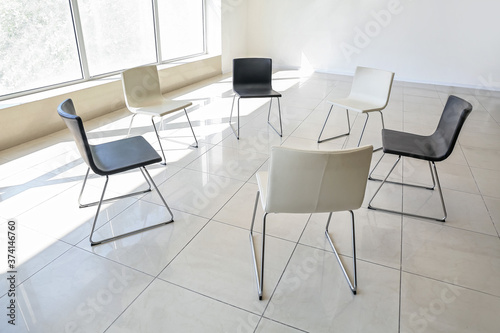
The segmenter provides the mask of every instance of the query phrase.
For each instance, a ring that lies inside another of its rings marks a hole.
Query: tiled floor
[[[280,138],[266,123],[268,100],[242,100],[241,139],[236,140],[227,123],[233,95],[229,76],[215,78],[172,93],[171,97],[193,101],[190,114],[200,145],[197,149],[188,146],[194,142],[184,116],[180,113],[164,120],[163,142],[169,166],[153,165],[149,169],[175,215],[175,223],[110,243],[91,248],[88,239],[95,208],[78,209],[77,198],[86,169],[67,130],[0,152],[0,233],[1,237],[0,290],[0,332],[403,332],[500,332],[500,94],[488,91],[396,82],[385,115],[386,127],[426,134],[433,132],[449,93],[468,99],[474,107],[451,157],[437,165],[450,218],[444,223],[411,218],[366,209],[368,200],[378,185],[369,181],[364,206],[357,211],[358,294],[353,297],[323,233],[326,215],[279,215],[269,218],[264,299],[259,302],[254,278],[248,232],[257,187],[254,172],[268,168],[269,148],[274,145],[327,150],[355,146],[365,117],[352,114],[352,136],[317,145],[316,140],[328,111],[327,99],[346,95],[350,88],[351,77],[285,71],[274,74],[274,87],[283,93],[282,102],[284,137]],[[148,194],[105,204],[98,222],[96,237],[104,237],[161,221],[167,215],[156,194]],[[440,213],[438,193],[388,184],[375,203],[415,212]],[[13,219],[18,222],[17,246],[16,327],[7,324],[8,284],[6,271],[7,221]],[[125,137],[130,117],[130,112],[123,110],[84,123],[94,143]],[[349,220],[346,213],[337,213],[330,231],[348,268],[352,269]],[[395,172],[394,178],[421,183],[431,181],[426,163],[405,159]],[[114,193],[124,193],[146,185],[138,171],[112,177],[108,189]],[[159,150],[148,118],[137,117],[132,134],[143,135]],[[380,146],[380,123],[376,114],[368,125],[364,142]],[[324,135],[330,135],[345,129],[345,112],[336,109]],[[102,178],[92,177],[84,201],[96,199],[101,191]],[[392,161],[390,156],[381,164],[380,175],[387,171]],[[377,161],[381,153],[376,152],[372,161]],[[257,231],[262,223],[257,219]]]

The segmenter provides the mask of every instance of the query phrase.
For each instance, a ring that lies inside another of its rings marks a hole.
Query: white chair
[[[161,94],[159,78],[156,65],[150,65],[129,69],[122,72],[122,81],[125,99],[127,107],[133,114],[129,127],[127,136],[129,135],[134,117],[138,114],[150,116],[163,156],[163,160],[162,164],[166,165],[166,159],[157,129],[154,122],[154,117],[162,117],[173,112],[178,111],[183,109],[186,116],[194,138],[196,143],[194,147],[198,148],[198,143],[186,110],[193,103],[184,101],[176,101],[165,99]]]
[[[372,145],[348,150],[330,151],[307,151],[281,147],[272,147],[269,168],[269,172],[258,172],[256,176],[259,189],[256,198],[250,232],[250,238],[259,299],[262,299],[264,276],[264,265],[266,218],[269,213],[314,213],[329,212],[325,234],[335,254],[350,287],[352,292],[356,295],[357,285],[356,260],[354,215],[352,211],[361,207],[364,197],[368,174],[373,150]],[[351,211],[354,277],[353,283],[349,278],[330,237],[328,230],[332,214],[338,211]],[[262,230],[262,252],[260,266],[260,279],[253,238],[253,229],[259,197],[264,211]]]
[[[394,74],[393,72],[364,67],[357,67],[353,80],[350,93],[348,97],[327,102],[332,104],[329,111],[322,129],[318,138],[319,143],[345,136],[350,134],[351,129],[349,117],[349,110],[366,114],[366,119],[358,143],[359,148],[368,120],[370,112],[378,111],[380,113],[382,122],[382,128],[385,128],[382,111],[387,105],[390,95]],[[331,112],[334,106],[338,106],[342,108],[346,109],[348,132],[340,135],[324,139],[320,139],[324,130]]]

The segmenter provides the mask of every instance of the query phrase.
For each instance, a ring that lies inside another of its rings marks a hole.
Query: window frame
[[[70,13],[73,24],[73,28],[82,77],[83,78],[50,85],[12,93],[0,96],[0,101],[2,101],[60,88],[113,76],[119,74],[127,68],[97,75],[90,75],[88,62],[79,11],[78,0],[68,0],[70,9]],[[160,65],[172,63],[183,60],[201,56],[207,54],[207,39],[206,0],[201,0],[202,11],[203,43],[203,51],[199,53],[184,56],[172,59],[162,60],[160,33],[159,24],[160,26],[158,11],[158,0],[151,0],[153,16],[154,36],[156,52],[156,62],[152,63],[145,63],[141,65],[149,65],[153,64]]]

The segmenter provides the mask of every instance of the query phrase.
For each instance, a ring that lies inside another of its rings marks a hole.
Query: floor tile
[[[271,146],[280,146],[285,138],[280,137],[273,129],[266,125],[266,126],[260,129],[256,129],[252,127],[241,129],[239,141],[234,134],[227,137],[219,144],[222,146],[234,148],[242,150],[252,151],[264,154],[269,154]]]
[[[177,332],[253,332],[260,317],[213,299],[160,280],[155,280],[121,316],[111,326],[106,332],[164,332],[168,331]],[[196,318],[192,317],[195,312]]]
[[[262,112],[250,120],[245,124],[244,129],[246,131],[256,131],[265,129],[269,131],[273,131],[275,135],[278,135],[277,132],[282,133],[282,137],[286,137],[293,133],[297,127],[301,124],[301,120],[294,119],[293,117],[286,117],[282,115],[281,120],[281,127],[280,124],[279,118],[277,113],[272,111],[272,112],[269,118],[269,124],[268,121],[268,112]],[[299,109],[304,110],[309,111],[306,109]],[[305,117],[306,115],[302,116]]]
[[[500,296],[500,286],[498,282],[500,278],[500,239],[496,236],[492,236],[475,233],[438,225],[405,217],[403,227],[403,253],[402,257],[403,271],[443,281],[452,281],[456,285],[483,292],[491,295]]]
[[[265,273],[263,300],[259,301],[257,293],[256,283],[248,231],[221,223],[211,221],[172,262],[160,275],[160,278],[196,292],[257,314],[262,314],[275,287],[287,263],[295,244],[269,236],[266,237]],[[260,258],[261,235],[255,234],[254,238],[258,258]]]
[[[342,149],[344,145],[345,139],[340,138],[340,139],[328,141],[320,143],[317,142],[317,139],[309,139],[298,137],[292,135],[286,139],[281,146],[286,147],[297,149],[308,150],[317,150],[321,151],[338,150]]]
[[[498,172],[494,170],[483,169],[479,168],[471,168],[472,173],[481,193],[486,196],[500,198],[500,176]]]
[[[394,214],[386,214],[362,208],[354,211],[355,221],[355,230],[356,252],[358,259],[394,268],[399,269],[401,256],[401,216]],[[338,252],[344,256],[352,258],[352,235],[351,218],[349,212],[337,212],[332,215],[332,219],[329,227],[329,233]],[[313,214],[310,219],[303,234],[300,239],[300,243],[306,245],[332,252],[333,251],[325,235],[325,230],[328,214]]]
[[[383,332],[398,332],[399,293],[399,271],[376,265],[358,261],[358,294],[354,296],[349,288],[335,257],[332,253],[299,245],[296,250],[264,314],[268,318],[310,332],[327,332],[336,331],[349,332],[360,331]]]
[[[226,204],[212,219],[249,230],[250,229],[258,186],[250,183],[246,183]],[[267,218],[266,229],[266,234],[277,237],[297,242],[309,218],[310,214],[269,214]],[[263,210],[259,199],[257,206],[257,210],[255,218],[254,230],[257,234],[262,232],[262,226]]]
[[[500,235],[500,198],[483,197],[488,210],[491,217],[495,225],[498,234]]]
[[[262,318],[255,332],[258,333],[297,333],[304,332],[304,331],[296,329],[292,327],[270,320],[266,318]]]
[[[33,168],[2,180],[1,190],[0,194],[1,198],[0,205],[0,216],[7,219],[15,217],[23,213],[47,200],[61,192],[75,185],[76,183],[75,179],[66,179],[58,177],[55,173],[40,171]]]
[[[495,229],[486,207],[480,195],[444,189],[443,194],[447,213],[446,226],[449,226],[472,231],[492,235],[496,235]],[[440,198],[438,192],[408,187],[404,189],[404,208],[405,212],[413,213],[440,218],[444,216]],[[434,222],[441,225],[444,222]]]
[[[0,328],[2,332],[61,332],[79,330],[89,332],[103,332],[133,301],[146,287],[152,281],[152,277],[109,261],[79,249],[72,249],[50,264],[47,268],[36,274],[17,288],[16,302],[18,309],[15,329],[4,320],[0,321]],[[5,296],[0,299],[1,308],[6,308],[9,298]]]
[[[0,248],[7,251],[9,244],[14,251],[4,252],[6,258],[0,267],[0,280],[3,286],[10,271],[16,270],[16,283],[20,284],[34,274],[71,248],[69,244],[62,242],[21,225],[14,219],[14,224],[7,224],[7,222],[0,224]],[[14,269],[7,265],[7,254],[12,254]],[[9,288],[0,288],[0,295],[4,295]],[[13,227],[12,231],[8,227]]]
[[[59,194],[48,200],[42,205],[36,207],[19,216],[17,219],[19,223],[39,232],[71,244],[75,244],[88,237],[91,231],[97,209],[96,206],[83,208],[79,208],[78,199],[81,189],[80,185],[76,185],[71,188]],[[130,197],[102,204],[101,209],[96,226],[99,227],[114,217],[138,199]],[[82,197],[82,203],[90,203],[99,199],[103,189],[94,186],[87,186]],[[119,195],[111,191],[107,191],[108,195]]]
[[[154,229],[92,247],[88,239],[82,240],[77,246],[88,251],[154,276],[158,275],[177,254],[183,249],[208,221],[207,219],[173,210],[174,222],[159,226]],[[94,241],[111,237],[159,223],[169,221],[170,216],[165,207],[140,200],[130,206],[113,219],[95,231]]]
[[[208,218],[212,218],[244,183],[240,181],[225,177],[218,176],[192,170],[184,169],[175,175],[177,177],[170,178],[158,187],[168,204],[171,208]],[[160,205],[161,203],[157,195],[152,193],[144,196],[143,200],[152,202]],[[231,174],[231,169],[226,170]]]
[[[498,315],[500,311],[500,298],[454,285],[453,281],[442,282],[403,272],[402,279],[401,304],[401,332],[408,332],[489,332],[497,332],[500,325],[500,319]]]
[[[500,171],[500,150],[495,150],[483,149],[479,148],[463,147],[463,151],[469,165],[472,167]]]
[[[472,119],[467,119],[467,120],[464,124],[462,131],[466,132],[479,133],[491,134],[496,135],[500,135],[500,125],[497,123],[493,121],[480,121]]]
[[[216,146],[211,149],[188,165],[186,168],[215,175],[232,178],[243,181],[248,180],[264,162],[268,159],[268,155],[255,152],[220,146]]]
[[[484,149],[489,149],[500,150],[500,135],[494,134],[475,133],[469,132],[463,132],[459,137],[459,142],[462,146],[467,147],[479,148]]]

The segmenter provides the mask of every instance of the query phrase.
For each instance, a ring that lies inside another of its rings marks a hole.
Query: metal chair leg
[[[402,157],[400,155],[392,167],[389,172],[383,180],[371,199],[368,204],[368,208],[373,210],[377,210],[385,212],[394,213],[412,217],[422,218],[427,219],[434,220],[440,222],[445,222],[447,217],[447,213],[445,205],[441,187],[438,175],[436,166],[434,162],[428,161],[431,174],[434,185],[431,187],[424,186],[413,184],[409,184],[401,182],[386,181]],[[373,206],[371,204],[374,199],[382,187],[386,183],[391,183],[399,185],[408,186],[433,190],[436,184],[439,193],[443,211],[444,215],[442,218],[416,214],[408,213],[401,211],[391,210]],[[380,179],[371,178],[371,172],[369,179],[372,180],[380,181]],[[378,163],[372,171],[375,169]]]
[[[350,131],[351,129],[349,116],[348,109],[346,109],[347,120],[348,128],[348,132],[344,134],[341,134],[336,136],[321,140],[321,136],[324,130],[330,115],[333,108],[333,105],[332,105],[325,120],[324,124],[318,138],[318,141],[316,142],[320,143],[331,140],[341,137],[345,136],[350,135]]]
[[[230,115],[229,124],[233,132],[238,140],[239,140],[240,126],[240,112],[239,107],[240,97],[238,97],[237,106],[237,133],[234,129],[232,125],[232,115],[234,106],[234,102],[236,97],[236,93],[233,97],[233,99],[231,111]]]
[[[130,135],[132,125],[134,118],[134,117],[138,114],[134,113],[131,118],[131,120],[129,124],[128,132],[126,137],[128,138]]]
[[[156,127],[154,121],[154,117],[151,117],[152,124],[156,134],[160,147],[163,157],[163,162],[161,162],[162,165],[166,165],[166,158],[164,152],[159,135]]]
[[[101,201],[99,201],[88,203],[83,204],[82,205],[81,200],[86,184],[90,170],[90,168],[88,168],[86,175],[83,182],[82,188],[80,192],[78,200],[79,208],[84,208],[94,206],[100,203]],[[115,201],[115,200],[132,196],[143,194],[151,191],[151,185],[148,179],[146,177],[146,180],[148,184],[148,188],[147,190],[139,191],[132,193],[111,198],[102,200],[103,203],[104,202]]]
[[[256,197],[254,209],[250,231],[250,241],[252,253],[254,268],[255,275],[257,284],[257,288],[259,300],[262,300],[263,291],[264,271],[264,265],[265,243],[265,233],[267,213],[264,214],[263,219],[262,242],[261,266],[260,269],[260,278],[259,275],[259,271],[257,263],[256,254],[254,245],[253,234],[253,230],[255,219],[257,207],[259,199],[260,192],[258,190]]]
[[[367,111],[366,113],[366,117],[367,115],[361,134],[358,143],[357,147],[359,147],[364,134],[365,129],[368,122],[369,117],[369,113]],[[383,130],[385,127],[384,121],[383,114],[380,110],[376,110],[380,113],[381,117],[382,126]],[[378,147],[373,150],[373,152],[375,152],[382,149],[384,147]]]
[[[276,97],[278,102],[278,110],[280,127],[280,131],[278,133],[278,131],[270,122],[270,115],[272,103],[272,97],[271,99],[268,113],[268,117],[267,121],[268,123],[279,136],[281,137],[283,136],[282,123],[281,114],[279,97]]]
[[[435,190],[436,183],[435,179],[431,165],[431,163],[429,160],[429,167],[432,179],[433,184],[432,186],[420,185],[408,183],[393,181],[385,181],[385,183],[400,185],[425,189],[431,190]],[[375,170],[378,166],[382,159],[385,155],[385,153],[384,153],[371,171],[369,175],[368,180],[383,182],[382,181],[384,180],[379,178],[374,178],[372,175]]]
[[[363,128],[358,142],[357,147],[359,147],[361,142],[362,138],[363,137],[366,126],[369,119],[369,113],[366,113],[366,117],[365,122],[363,126]]]
[[[348,132],[343,134],[342,134],[332,137],[324,139],[321,139],[321,136],[325,128],[331,112],[333,108],[333,104],[329,110],[328,114],[321,131],[317,142],[320,143],[331,140],[341,137],[350,135],[351,128],[350,124],[350,120],[349,116],[348,109],[346,109],[347,119],[348,128]],[[359,147],[364,134],[369,117],[369,113],[365,111],[366,117],[365,122],[363,126],[361,134],[358,141],[357,147]],[[382,127],[384,130],[385,126],[384,121],[383,114],[381,110],[377,110],[380,114],[381,115]],[[381,147],[374,149],[374,153],[375,152],[382,149],[382,147]]]
[[[236,94],[234,94],[232,102],[232,106],[230,115],[229,122],[230,124],[232,121],[232,117],[234,105],[235,97],[236,99]]]
[[[357,277],[356,256],[355,233],[355,225],[354,214],[352,210],[350,210],[352,226],[352,235],[353,257],[353,264],[354,272],[353,283],[350,279],[341,260],[337,251],[330,236],[328,231],[330,222],[331,221],[332,213],[330,213],[328,219],[325,231],[325,234],[335,255],[340,266],[346,279],[353,294],[356,295],[357,291]]]
[[[153,186],[160,197],[163,203],[167,209],[170,215],[170,220],[153,225],[115,236],[104,239],[98,241],[94,241],[93,238],[94,233],[100,210],[102,203],[112,199],[103,200],[107,186],[109,178],[109,176],[106,176],[106,180],[101,197],[99,201],[96,213],[89,238],[91,246],[99,245],[103,243],[112,241],[135,234],[142,232],[173,222],[173,214],[163,197],[159,191],[154,181],[150,175],[145,167],[141,167],[140,169],[143,175],[146,179],[149,184],[153,184]],[[113,198],[116,199],[124,197],[124,196]]]
[[[383,114],[381,110],[378,110],[378,113],[379,111],[381,117],[382,129],[385,129],[385,126]],[[373,151],[375,152],[380,150],[384,147],[380,146],[382,147],[375,148]]]
[[[188,116],[188,114],[185,108],[184,107],[184,111],[186,116],[192,132],[193,136],[195,140],[196,144],[196,145],[193,147],[198,148],[198,142],[193,129],[192,125]]]

